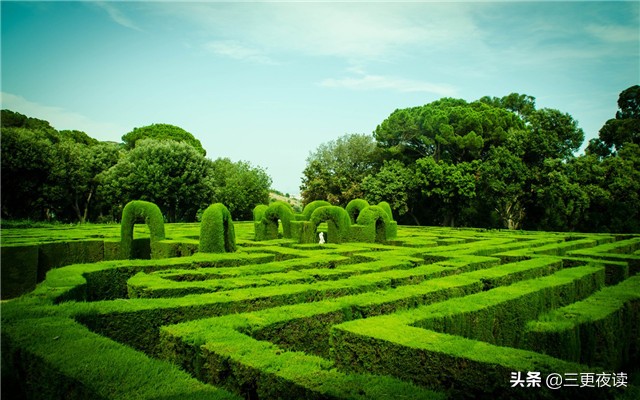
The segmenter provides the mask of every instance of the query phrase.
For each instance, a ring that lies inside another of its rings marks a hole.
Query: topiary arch
[[[343,208],[336,206],[323,206],[315,209],[311,216],[309,223],[310,226],[307,232],[309,236],[304,239],[307,243],[309,240],[316,241],[316,231],[319,224],[326,221],[328,223],[327,242],[334,243],[340,243],[348,241],[350,234],[351,222],[348,214]]]
[[[366,226],[370,229],[375,230],[375,242],[384,242],[391,238],[389,234],[392,223],[393,222],[387,211],[383,207],[377,206],[369,206],[361,211],[356,222],[360,225]]]
[[[199,252],[204,253],[215,253],[236,252],[235,232],[231,215],[227,208],[221,203],[216,203],[209,206],[204,212],[202,216],[200,235]]]
[[[369,206],[369,204],[366,200],[362,199],[354,199],[349,202],[345,208],[350,218],[352,224],[356,223],[358,217],[362,210]]]
[[[278,239],[278,221],[282,222],[283,234],[284,238],[291,238],[291,221],[294,220],[294,215],[293,210],[290,204],[280,201],[272,202],[265,211],[262,218],[262,222],[266,227],[265,231],[267,240],[272,239]]]
[[[305,206],[302,212],[304,220],[309,221],[311,218],[311,216],[316,209],[320,207],[328,206],[332,206],[332,204],[327,201],[323,200],[315,200]]]
[[[157,243],[161,240],[165,240],[164,220],[161,212],[158,206],[150,202],[139,200],[135,200],[126,204],[122,212],[121,227],[121,235],[120,250],[121,258],[126,259],[134,258],[133,249],[133,231],[136,221],[142,218],[149,228],[150,234],[151,257],[153,258],[157,250]]]

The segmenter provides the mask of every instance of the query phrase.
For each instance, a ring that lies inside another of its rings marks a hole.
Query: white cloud
[[[354,90],[391,90],[401,92],[422,92],[436,94],[442,96],[456,96],[456,89],[449,85],[443,84],[436,84],[428,82],[404,79],[398,77],[363,74],[357,77],[349,77],[338,79],[325,79],[319,85],[332,88],[342,88]]]
[[[460,3],[432,4],[421,4],[367,3],[338,3],[232,3],[154,3],[154,9],[174,18],[181,18],[199,27],[203,34],[213,38],[224,38],[254,49],[260,49],[262,55],[266,57],[271,52],[288,52],[316,56],[332,56],[344,58],[352,62],[375,60],[388,61],[399,55],[410,53],[410,46],[445,48],[452,44],[476,39],[480,34],[469,12],[468,4]]]
[[[624,26],[602,25],[590,25],[586,27],[586,31],[595,37],[605,42],[614,43],[638,42],[638,38],[640,37],[640,30],[637,26],[633,27]]]
[[[68,111],[63,108],[43,105],[28,100],[20,96],[5,92],[1,92],[1,105],[2,109],[6,109],[23,114],[27,116],[48,121],[56,130],[80,130],[99,140],[108,141],[120,141],[120,137],[132,129],[119,126],[115,124],[95,121],[90,118],[78,113]]]
[[[238,60],[243,60],[261,64],[276,64],[276,62],[259,50],[245,46],[236,41],[213,41],[206,44],[204,47],[216,54]]]
[[[133,21],[126,16],[112,3],[102,1],[98,2],[95,2],[95,5],[101,8],[106,11],[111,19],[118,24],[127,28],[142,31]]]

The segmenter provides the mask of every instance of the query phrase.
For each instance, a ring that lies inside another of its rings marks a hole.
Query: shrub
[[[369,207],[369,203],[365,200],[361,199],[353,199],[347,204],[346,209],[352,223],[356,223],[357,218],[364,208]]]
[[[313,201],[305,206],[302,213],[304,217],[304,220],[309,221],[311,218],[311,216],[316,209],[320,207],[328,206],[332,206],[332,204],[327,201],[323,200],[315,200],[317,201]]]
[[[254,222],[260,222],[262,219],[266,210],[268,209],[268,206],[263,204],[258,204],[253,210],[253,218]]]
[[[315,209],[310,218],[310,231],[315,232],[319,224],[326,221],[328,222],[328,233],[327,242],[336,243],[341,243],[347,241],[349,237],[351,224],[349,216],[343,208],[336,206],[323,206]]]
[[[291,206],[287,203],[280,201],[275,201],[269,205],[263,214],[262,223],[266,225],[266,239],[277,239],[278,227],[278,220],[282,221],[283,233],[284,238],[291,238],[291,229],[290,224],[293,219],[294,221],[294,214]]]
[[[157,243],[161,240],[165,239],[165,233],[163,216],[158,206],[150,202],[140,200],[136,200],[128,203],[123,209],[121,223],[121,241],[120,254],[123,259],[133,258],[133,229],[137,220],[144,218],[144,222],[148,225],[150,231],[151,253],[152,258],[154,258],[154,250]]]
[[[361,211],[356,222],[360,225],[366,226],[371,231],[370,235],[374,237],[376,242],[383,242],[395,238],[397,234],[397,223],[392,219],[384,208],[380,206],[369,206]]]
[[[391,207],[389,203],[385,201],[381,201],[378,205],[378,207],[380,207],[384,210],[385,210],[391,220],[394,221]]]
[[[201,226],[199,252],[204,253],[217,253],[232,252],[236,251],[235,234],[231,215],[227,208],[222,203],[216,203],[211,205],[204,211]]]

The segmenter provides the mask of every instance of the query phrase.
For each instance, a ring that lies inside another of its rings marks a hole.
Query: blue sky
[[[472,101],[486,95],[500,97],[516,91],[536,97],[537,108],[550,107],[572,114],[588,138],[595,137],[605,121],[615,115],[619,92],[640,82],[640,2],[628,2],[380,2],[114,2],[2,2],[2,107],[50,121],[56,129],[80,129],[101,140],[120,141],[121,136],[134,128],[160,122],[181,126],[201,140],[209,158],[227,157],[263,167],[272,178],[275,189],[297,195],[306,159],[320,144],[349,133],[370,133],[395,109],[422,105],[447,96]]]

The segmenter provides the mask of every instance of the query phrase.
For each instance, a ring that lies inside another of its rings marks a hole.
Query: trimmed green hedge
[[[161,328],[160,338],[163,357],[189,371],[201,380],[216,385],[220,385],[240,394],[246,398],[283,399],[381,399],[387,398],[444,399],[442,394],[389,377],[364,374],[347,374],[335,368],[330,360],[300,352],[285,351],[272,344],[256,340],[240,332],[249,325],[243,317],[227,316],[185,323]]]
[[[394,220],[392,211],[391,207],[389,203],[385,201],[381,201],[378,205],[378,207],[379,207],[386,211],[389,217],[392,221]]]
[[[347,205],[345,209],[349,215],[352,224],[355,224],[357,220],[359,215],[365,208],[369,207],[369,203],[363,199],[352,199]]]
[[[201,225],[200,236],[199,252],[204,253],[213,253],[236,252],[236,245],[235,232],[231,215],[227,208],[221,203],[216,203],[211,205],[203,212]]]
[[[288,238],[292,238],[291,227],[291,222],[295,220],[293,211],[290,204],[280,201],[273,201],[262,213],[262,217],[260,221],[256,223],[256,240],[270,240],[278,238],[278,230],[279,220],[282,224],[283,230],[283,237]]]
[[[137,220],[144,218],[144,222],[148,225],[150,232],[150,236],[151,258],[156,258],[155,249],[157,242],[165,239],[165,233],[163,216],[158,206],[153,203],[139,200],[135,200],[128,203],[123,210],[121,222],[121,243],[120,248],[121,258],[126,259],[134,258],[133,245],[133,229]]]
[[[314,232],[314,237],[319,224],[326,221],[328,224],[328,229],[326,241],[328,243],[342,243],[349,240],[351,222],[348,214],[343,208],[336,206],[323,206],[315,209],[309,221],[310,225],[310,229],[309,230]]]
[[[545,353],[560,358],[589,365],[598,365],[618,371],[640,363],[640,276],[633,276],[614,286],[607,287],[584,300],[551,311],[543,315],[536,321],[531,321],[526,325],[527,347],[533,349],[544,349]]]
[[[253,210],[253,222],[257,222],[261,221],[263,217],[265,212],[268,208],[268,206],[263,204],[258,204],[260,205],[255,206]]]
[[[19,366],[13,372],[15,381],[2,379],[3,393],[14,398],[51,399],[111,399],[115,400],[172,399],[240,399],[225,390],[201,383],[174,365],[147,356],[128,347],[91,332],[87,328],[68,318],[60,317],[49,317],[36,319],[27,319],[2,327],[2,358],[12,367]],[[4,385],[13,385],[14,393],[9,392]]]
[[[367,226],[371,232],[370,235],[373,235],[374,241],[379,242],[385,242],[394,238],[397,236],[397,224],[392,225],[393,221],[382,207],[376,206],[370,206],[363,209],[358,216],[357,223],[360,225]]]
[[[156,242],[156,255],[169,258],[146,260],[115,260],[72,265],[49,270],[45,279],[27,296],[2,302],[3,395],[7,397],[143,399],[252,398],[490,398],[615,397],[619,392],[631,398],[638,392],[634,366],[638,363],[639,318],[637,260],[635,238],[539,232],[516,232],[430,227],[401,227],[394,241],[319,245],[315,236],[318,222],[338,230],[328,210],[320,210],[313,221],[290,220],[293,237],[311,236],[308,245],[290,239],[254,242],[253,222],[233,224],[239,247],[235,253],[195,253],[202,224],[167,224],[167,239]],[[82,237],[72,237],[54,230],[37,232],[38,238],[49,243],[42,259],[49,265],[92,256],[102,247],[105,260],[118,254],[117,227],[80,227]],[[629,372],[629,390],[606,388],[550,391],[536,388],[512,388],[509,379],[512,372],[601,372],[619,364],[618,372]],[[377,205],[360,215],[368,225],[351,225],[350,241],[356,232],[386,219]],[[32,232],[1,231],[14,245],[34,245]],[[134,239],[133,245],[150,252],[151,239]],[[605,273],[621,285],[601,290]],[[529,329],[533,321],[563,329]],[[68,244],[83,237],[102,244]],[[578,348],[586,348],[581,359],[571,358]],[[16,387],[13,397],[5,388]]]
[[[327,206],[332,206],[332,204],[327,201],[323,200],[317,200],[311,202],[305,206],[302,212],[303,217],[305,221],[309,221],[310,220],[313,213],[317,208]]]
[[[462,303],[466,301],[467,297],[449,301],[458,302],[459,306],[445,307],[442,302],[392,314],[347,322],[333,327],[331,337],[336,364],[347,371],[360,372],[364,371],[393,376],[429,387],[449,387],[454,397],[465,396],[472,392],[475,396],[490,397],[539,398],[543,396],[552,396],[554,392],[541,389],[534,391],[511,388],[508,380],[512,372],[523,371],[538,371],[544,373],[571,373],[590,372],[586,366],[564,361],[535,352],[499,346],[485,342],[422,328],[425,316],[435,322],[431,313],[441,307],[443,312],[459,315],[463,318],[467,315]],[[572,284],[573,280],[581,277],[589,281],[596,277],[599,282],[604,280],[603,268],[594,267],[578,267],[571,270],[560,271],[551,276],[533,281],[536,295],[548,304],[560,304],[565,295],[569,299],[577,297],[589,288]],[[563,387],[564,391],[554,393],[569,398],[575,397],[578,392]],[[581,388],[579,393],[589,396],[603,396],[602,392]],[[441,325],[440,329],[449,331],[449,327],[465,328],[454,322]],[[507,294],[518,295],[518,290],[512,286],[501,288]],[[483,321],[478,320],[478,324],[509,321],[494,319]],[[542,303],[534,300],[532,306],[539,307]],[[563,284],[571,285],[566,291],[561,288]],[[470,301],[468,307],[481,305]],[[546,288],[558,288],[551,291]],[[485,293],[470,296],[480,296]]]
[[[28,292],[34,289],[38,281],[38,245],[32,245],[30,246],[10,246],[2,247],[2,251],[0,251],[1,285],[1,295],[2,299],[6,299],[13,298]]]

